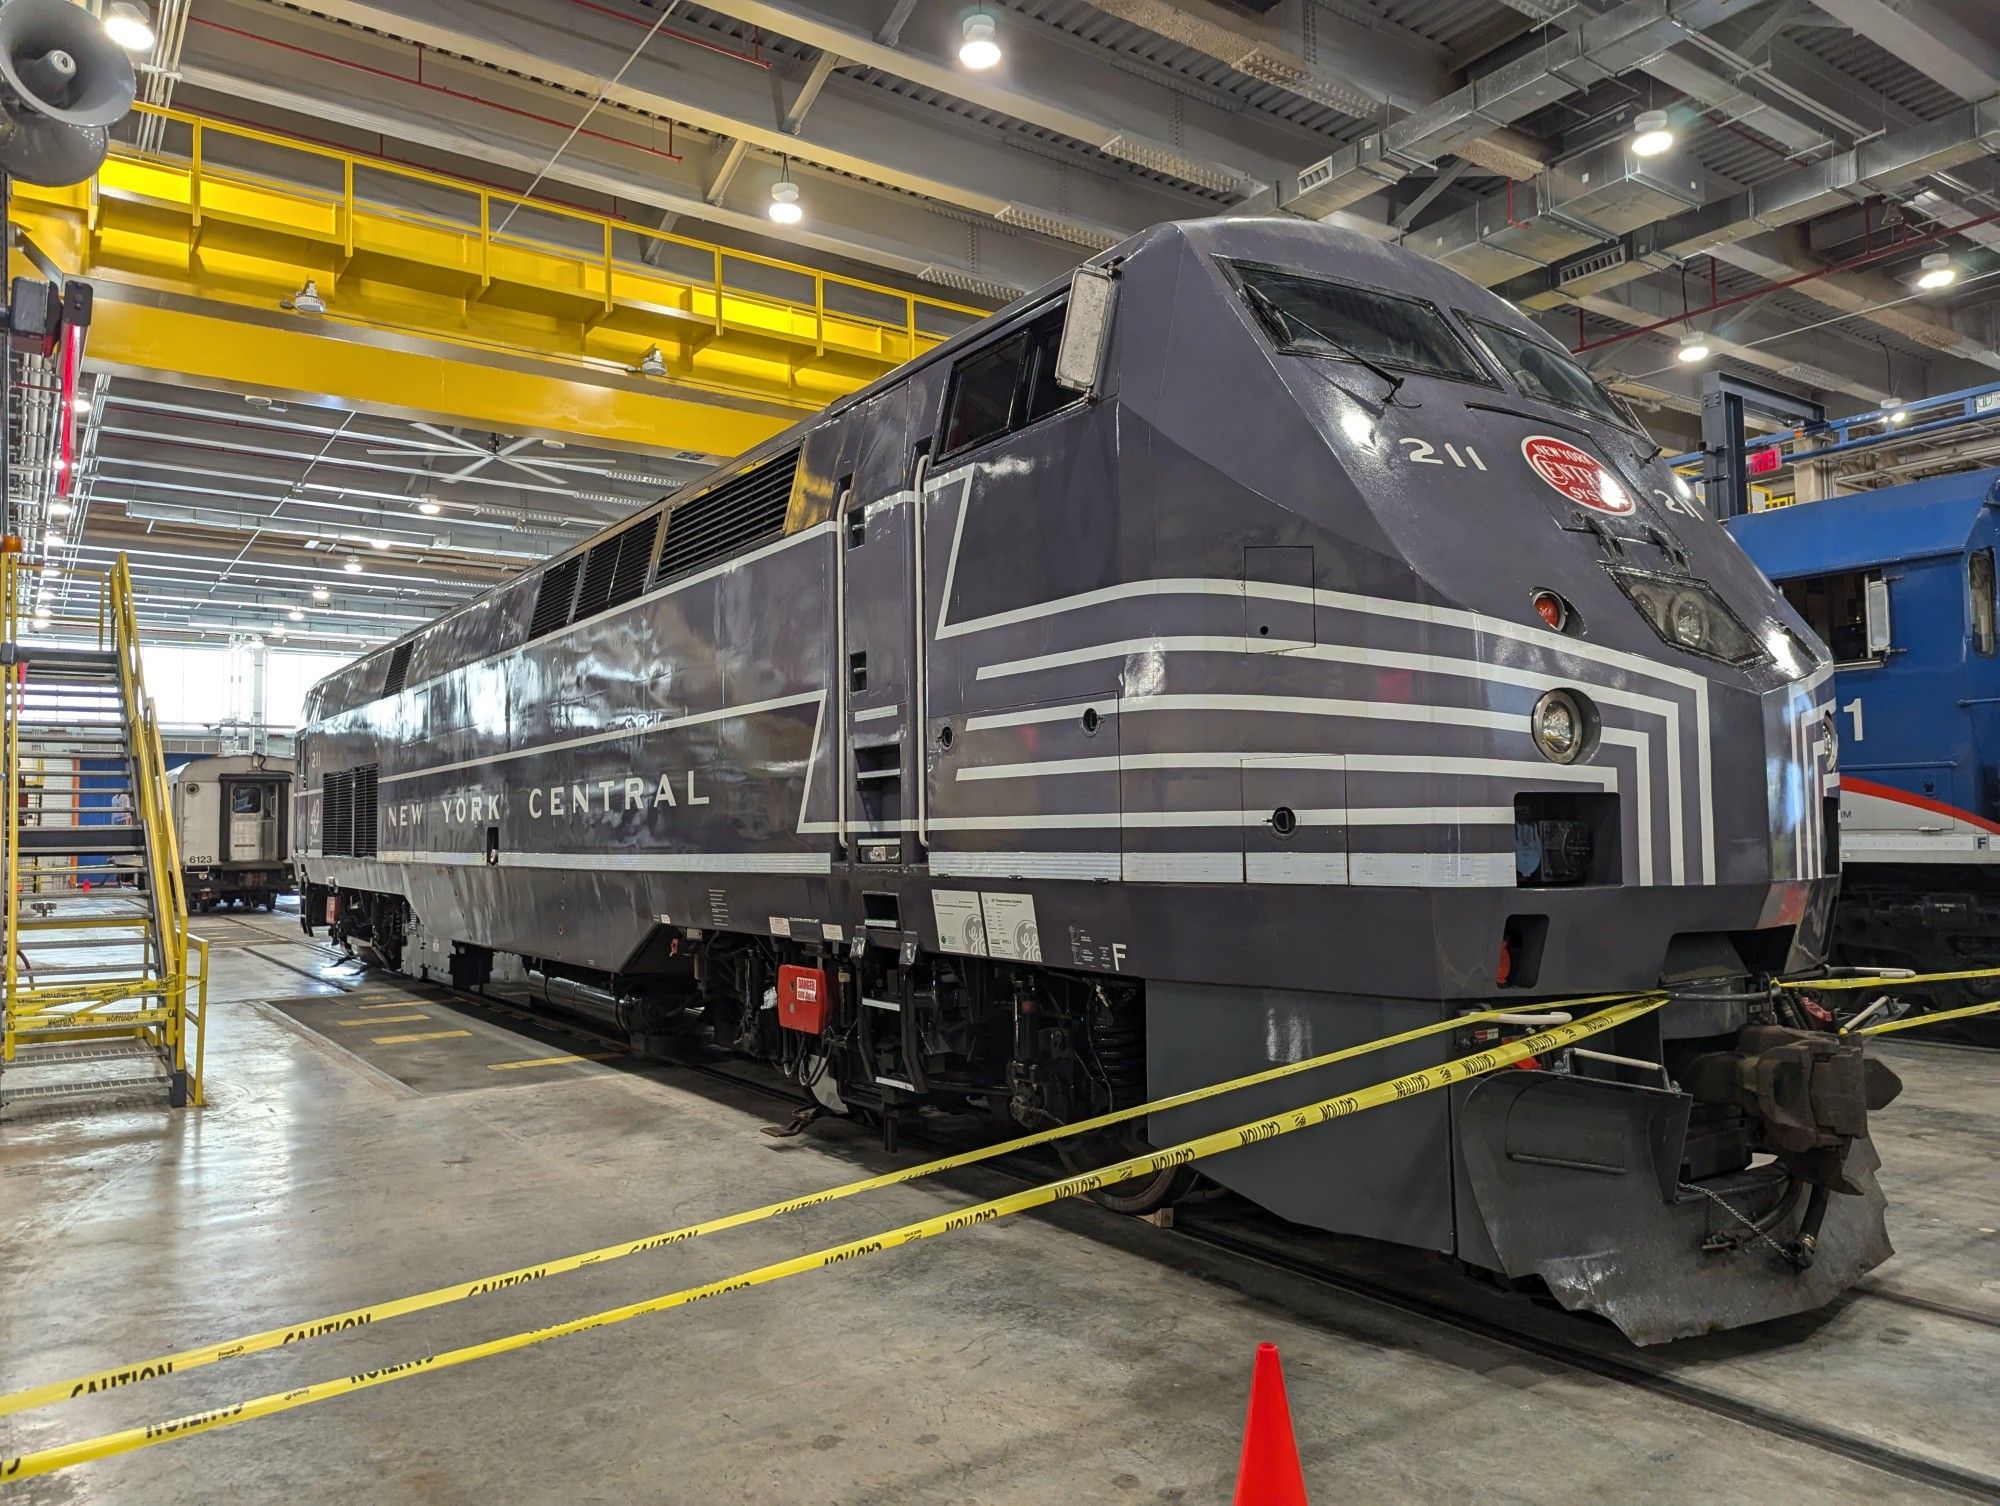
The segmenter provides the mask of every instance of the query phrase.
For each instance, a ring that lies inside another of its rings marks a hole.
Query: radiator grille
[[[660,514],[656,513],[596,544],[588,553],[575,608],[568,621],[579,621],[634,599],[643,590],[658,531]]]
[[[656,583],[668,581],[730,557],[782,535],[799,456],[795,449],[723,484],[713,490],[675,504],[669,513]]]
[[[321,850],[324,855],[347,855],[352,847],[354,775],[350,772],[327,773],[322,784],[322,819]]]
[[[370,765],[326,775],[322,784],[322,823],[320,851],[325,856],[377,856],[379,823],[378,766]]]
[[[564,626],[568,622],[584,557],[579,555],[568,558],[548,568],[542,575],[529,630],[530,641]]]
[[[352,856],[375,857],[379,851],[379,807],[377,783],[377,766],[371,765],[353,770],[353,807]]]
[[[396,646],[392,651],[383,692],[385,696],[399,694],[405,686],[413,646],[413,642],[405,642]]]

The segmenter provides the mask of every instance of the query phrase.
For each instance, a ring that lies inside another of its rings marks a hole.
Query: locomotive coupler
[[[1737,1109],[1749,1116],[1752,1149],[1772,1154],[1796,1177],[1818,1189],[1858,1195],[1862,1190],[1846,1172],[1847,1152],[1853,1141],[1867,1134],[1867,1114],[1891,1103],[1901,1090],[1901,1081],[1883,1062],[1867,1055],[1861,1042],[1818,1031],[1799,1030],[1777,1025],[1754,1024],[1742,1028],[1732,1051],[1706,1053],[1690,1060],[1682,1074],[1683,1088],[1698,1102]]]

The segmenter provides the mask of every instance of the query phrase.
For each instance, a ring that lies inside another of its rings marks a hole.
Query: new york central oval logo
[[[1522,441],[1521,449],[1525,460],[1541,479],[1573,502],[1610,514],[1623,515],[1633,512],[1636,504],[1629,491],[1611,471],[1588,452],[1558,437],[1533,434]]]

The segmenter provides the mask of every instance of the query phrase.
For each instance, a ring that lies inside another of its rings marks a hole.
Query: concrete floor
[[[1281,1345],[1309,1485],[1320,1502],[1912,1501],[1954,1498],[1811,1446],[1235,1259],[1085,1205],[1064,1206],[827,1271],[59,1473],[8,1492],[22,1501],[509,1503],[1206,1503],[1229,1499],[1254,1343]],[[890,1164],[870,1137],[834,1124],[784,1142],[757,1133],[786,1112],[770,1099],[670,1069],[584,1061],[512,1067],[576,1049],[331,966],[290,917],[201,919],[217,950],[208,1109],[175,1115],[150,1102],[23,1104],[0,1123],[0,1391],[483,1274],[836,1183]],[[1718,1392],[1823,1417],[1907,1451],[2000,1478],[2000,1183],[1991,1170],[2000,1110],[2000,1056],[1909,1045],[1888,1050],[1909,1088],[1879,1131],[1899,1255],[1860,1292],[1815,1318],[1646,1353],[1647,1362]],[[975,1169],[393,1321],[0,1420],[0,1456],[216,1406],[641,1298],[1015,1188]],[[1495,1297],[1518,1320],[1605,1342],[1579,1321]]]

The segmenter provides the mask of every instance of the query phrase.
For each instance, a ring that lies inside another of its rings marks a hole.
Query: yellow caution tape
[[[1844,1035],[1867,1036],[1891,1033],[1937,1023],[1985,1015],[2000,1011],[2000,999],[1988,1002],[1941,1011],[1919,1014],[1864,1027],[1851,1031],[1844,1029],[1839,1033]]]
[[[1213,1098],[1229,1092],[1268,1083],[1465,1026],[1491,1022],[1516,1010],[1493,1010],[1457,1016],[1376,1040],[1003,1142],[698,1223],[394,1299],[140,1361],[110,1367],[0,1396],[0,1416],[67,1399],[106,1391],[434,1308],[933,1175]],[[1632,995],[1609,995],[1531,1005],[1536,1012],[1614,1002]]]
[[[445,1369],[787,1278],[994,1221],[1013,1214],[1380,1107],[1491,1073],[1531,1056],[1556,1051],[1650,1013],[1667,1002],[1658,994],[1613,1006],[1584,1020],[1554,1026],[1507,1044],[1104,1167],[717,1280],[561,1322],[168,1420],[0,1459],[0,1482],[12,1482],[257,1419],[424,1373]],[[797,1205],[828,1199],[822,1193]]]
[[[1788,990],[1807,991],[1834,991],[1870,989],[1891,993],[1942,982],[1988,979],[2000,979],[2000,967],[1899,976],[1867,976],[1820,979],[1806,979],[1783,981],[1779,986]]]

